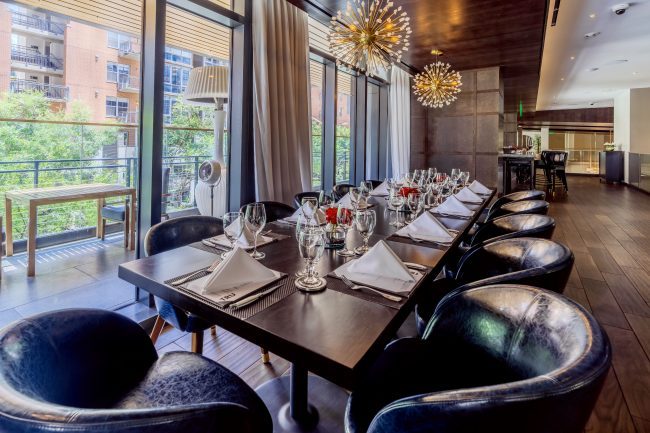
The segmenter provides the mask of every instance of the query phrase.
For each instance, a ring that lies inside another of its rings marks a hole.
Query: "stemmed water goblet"
[[[337,251],[337,255],[344,257],[350,257],[355,255],[355,252],[347,248],[347,236],[349,229],[353,226],[354,220],[353,213],[348,209],[342,206],[339,206],[337,212],[337,225],[343,229],[344,233],[344,249]]]
[[[360,200],[362,196],[361,197],[361,192],[360,188],[359,188],[354,187],[349,189],[349,194],[353,209],[356,210],[359,208]]]
[[[241,212],[230,212],[223,215],[223,220],[224,234],[225,236],[230,243],[231,251],[226,251],[221,254],[221,258],[224,259],[234,250],[235,244],[242,234],[244,229],[244,214]]]
[[[374,210],[370,209],[363,210],[356,210],[354,218],[355,229],[361,234],[363,241],[362,246],[356,248],[354,251],[359,255],[365,254],[369,250],[368,241],[374,230],[376,223],[376,214]]]
[[[315,269],[315,265],[320,259],[324,251],[325,243],[325,232],[319,227],[311,227],[300,232],[298,236],[299,251],[306,263],[306,274],[296,280],[295,284],[300,289],[306,291],[314,291],[322,289],[327,283],[319,276]]]
[[[308,222],[312,222],[311,221],[319,207],[319,200],[315,197],[304,197],[301,201],[301,214],[304,215]],[[306,210],[307,207],[307,212]]]
[[[257,251],[257,243],[258,236],[262,231],[266,224],[266,215],[265,208],[263,203],[254,203],[247,205],[245,215],[245,225],[250,231],[254,233],[254,250],[250,256],[257,260],[261,260],[265,257],[265,253]]]
[[[407,200],[407,204],[410,211],[409,223],[410,222],[414,221],[417,216],[419,208],[420,202],[420,194],[412,192],[408,194]]]

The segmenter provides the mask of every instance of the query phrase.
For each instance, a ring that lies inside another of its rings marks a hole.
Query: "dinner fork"
[[[185,283],[193,279],[198,275],[204,273],[205,273],[209,274],[213,272],[221,262],[220,261],[216,261],[206,269],[204,269],[194,272],[183,278],[172,283],[173,286],[177,286]]]
[[[359,291],[363,289],[366,289],[380,295],[385,298],[394,302],[401,302],[403,298],[396,296],[387,294],[380,291],[371,287],[363,285],[356,285],[344,275],[341,275],[341,279],[345,284],[347,286],[352,290]]]

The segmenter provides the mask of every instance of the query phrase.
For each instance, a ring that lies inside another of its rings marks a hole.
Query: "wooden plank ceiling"
[[[395,6],[402,6],[411,19],[412,32],[410,49],[403,57],[404,62],[420,70],[434,59],[430,52],[435,47],[446,52],[441,60],[449,61],[456,70],[501,66],[504,79],[506,111],[517,111],[521,100],[525,111],[534,111],[537,95],[547,0],[393,0]],[[318,3],[320,9],[332,15],[339,9],[345,10],[346,0],[312,0],[299,2],[294,0],[294,4],[304,3],[305,9],[309,11],[308,3]]]
[[[122,33],[129,34],[139,38],[141,33],[142,7],[142,0],[20,0],[17,2],[29,7],[53,13]],[[230,29],[170,6],[167,11],[166,44],[178,48],[186,49],[203,55],[225,59],[230,59]],[[211,0],[211,2],[230,8],[230,0]]]

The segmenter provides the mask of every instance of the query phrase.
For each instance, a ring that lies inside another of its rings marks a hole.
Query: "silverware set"
[[[401,302],[404,298],[397,296],[388,294],[374,288],[364,285],[358,285],[349,280],[345,275],[341,275],[340,278],[349,289],[357,291],[364,290],[368,290],[380,295],[386,299],[390,300],[394,302]]]

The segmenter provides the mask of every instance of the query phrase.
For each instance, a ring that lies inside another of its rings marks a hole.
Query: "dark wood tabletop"
[[[390,237],[396,230],[389,222],[389,217],[394,218],[395,214],[389,215],[386,199],[379,197],[369,199],[377,214],[377,227],[370,241],[371,245],[384,238],[388,244],[403,261],[421,264],[430,268],[404,302],[394,303],[368,293],[362,298],[355,292],[345,289],[341,281],[328,277],[328,288],[319,293],[305,293],[298,291],[244,320],[190,296],[164,283],[186,273],[204,268],[213,263],[219,251],[210,252],[191,246],[187,246],[119,265],[119,277],[182,308],[201,316],[228,330],[345,388],[352,389],[358,376],[376,357],[390,340],[414,307],[417,295],[423,291],[441,270],[450,252],[460,241],[462,236],[473,224],[494,195],[479,206],[471,219],[439,218],[445,225],[460,231],[449,248],[432,244],[419,244],[404,238]],[[261,262],[269,268],[292,275],[304,267],[295,237],[295,227],[276,222],[267,225],[266,229],[289,237],[259,248],[267,254]],[[317,267],[320,275],[325,276],[348,260],[336,255],[336,250],[326,250]],[[360,238],[351,230],[348,243],[360,244]]]

